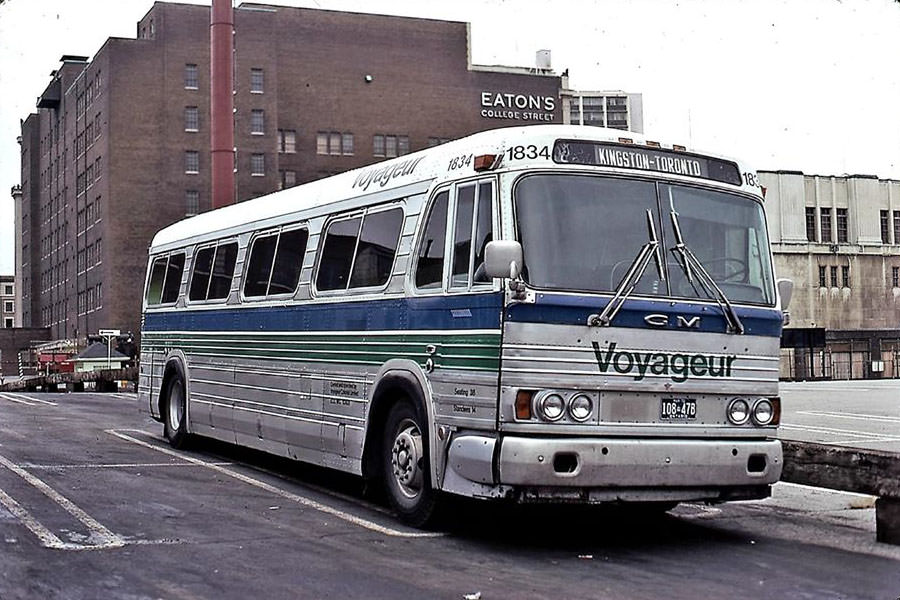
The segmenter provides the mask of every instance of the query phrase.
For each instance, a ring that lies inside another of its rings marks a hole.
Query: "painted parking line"
[[[853,430],[815,426],[807,426],[789,425],[781,424],[780,429],[799,431],[848,437],[853,438],[859,438],[851,440],[855,442],[874,440],[884,441],[886,440],[895,441],[900,441],[900,436],[894,436],[873,432],[865,432]]]
[[[52,401],[47,400],[23,394],[17,394],[18,397],[36,403],[47,405],[57,406],[57,403]]]
[[[832,418],[837,418],[861,420],[872,422],[881,422],[900,423],[900,417],[896,417],[883,415],[877,415],[861,413],[830,412],[828,411],[799,411],[794,414],[802,415],[817,416],[822,416]]]
[[[41,525],[23,508],[4,492],[1,502],[30,530],[41,540],[42,545],[52,548],[63,549],[100,549],[121,547],[125,545],[125,541],[97,521],[67,498],[36,477],[6,458],[0,454],[0,465],[17,475],[34,487],[83,524],[99,541],[94,544],[68,544],[61,541],[46,528]]]
[[[5,393],[0,393],[0,399],[6,400],[11,402],[30,406],[34,406],[35,403],[25,399],[16,397],[11,394]]]
[[[100,463],[78,464],[25,464],[20,467],[32,470],[50,470],[54,471],[72,469],[124,469],[147,468],[188,467],[194,468],[196,465],[187,462],[171,463]],[[236,463],[230,462],[217,462],[212,464],[219,466],[231,466]]]
[[[225,467],[219,466],[213,463],[185,455],[169,448],[145,442],[123,432],[147,434],[141,430],[116,430],[110,429],[105,432],[125,441],[151,449],[212,470],[218,473],[235,479],[301,505],[332,516],[352,524],[387,536],[409,538],[430,538],[446,536],[444,532],[431,532],[405,531],[386,526],[354,515],[317,501],[288,491]]]

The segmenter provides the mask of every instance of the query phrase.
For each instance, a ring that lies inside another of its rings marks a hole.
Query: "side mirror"
[[[787,312],[792,296],[794,282],[790,279],[777,279],[776,285],[781,302],[781,309]]]
[[[485,270],[487,275],[491,277],[507,277],[514,279],[520,275],[523,262],[523,250],[521,245],[518,241],[510,240],[495,240],[488,243],[485,249]]]

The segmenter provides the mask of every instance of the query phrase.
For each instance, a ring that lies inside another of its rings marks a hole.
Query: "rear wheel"
[[[423,419],[413,405],[405,401],[393,406],[386,421],[383,440],[382,457],[382,474],[387,495],[391,505],[403,522],[416,527],[422,527],[432,521],[435,515],[439,499],[439,492],[432,487],[428,451],[428,441]]]
[[[168,381],[165,389],[164,426],[164,435],[172,447],[179,449],[186,447],[189,441],[189,435],[187,431],[186,400],[185,386],[182,376],[176,373]]]

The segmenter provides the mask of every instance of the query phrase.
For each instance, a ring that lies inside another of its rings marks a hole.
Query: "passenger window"
[[[473,214],[475,203],[475,184],[457,188],[457,200],[452,264],[451,281],[451,287],[468,287],[469,279],[472,239]]]
[[[256,237],[251,247],[249,263],[246,271],[247,275],[244,284],[244,296],[249,297],[266,296],[273,261],[277,244],[277,234]]]
[[[167,257],[155,259],[152,266],[150,280],[147,293],[147,304],[152,305],[159,304],[161,301],[163,285],[166,271]]]
[[[189,299],[192,301],[200,301],[205,300],[208,288],[215,249],[213,246],[199,250],[196,254],[194,260],[194,264],[189,293]]]
[[[244,297],[258,297],[293,293],[296,290],[308,239],[307,229],[295,229],[256,238],[251,248],[244,288]],[[230,258],[226,254],[222,260],[226,263]],[[232,264],[235,258],[231,258]]]
[[[416,270],[416,287],[422,289],[432,289],[441,287],[442,279],[447,218],[448,192],[444,191],[437,195],[431,209],[419,247]]]
[[[162,294],[161,302],[164,304],[173,303],[177,300],[185,261],[185,253],[180,253],[169,257]]]
[[[236,242],[230,243],[217,246],[215,253],[215,258],[212,265],[212,272],[207,299],[226,299],[230,291],[235,266],[238,247]]]
[[[297,287],[307,243],[308,233],[305,228],[281,232],[267,295],[294,293]]]
[[[361,217],[331,222],[326,231],[320,263],[316,281],[316,288],[321,291],[338,290],[347,289],[355,249],[361,221]]]
[[[399,208],[367,214],[364,219],[353,265],[353,270],[349,288],[380,287],[388,283],[399,241],[403,219],[403,211]]]

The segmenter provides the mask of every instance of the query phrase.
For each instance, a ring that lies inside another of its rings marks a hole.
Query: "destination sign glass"
[[[554,144],[553,159],[556,163],[573,164],[640,170],[702,178],[740,186],[742,181],[738,167],[734,162],[699,155],[620,144],[581,141],[559,140]]]

